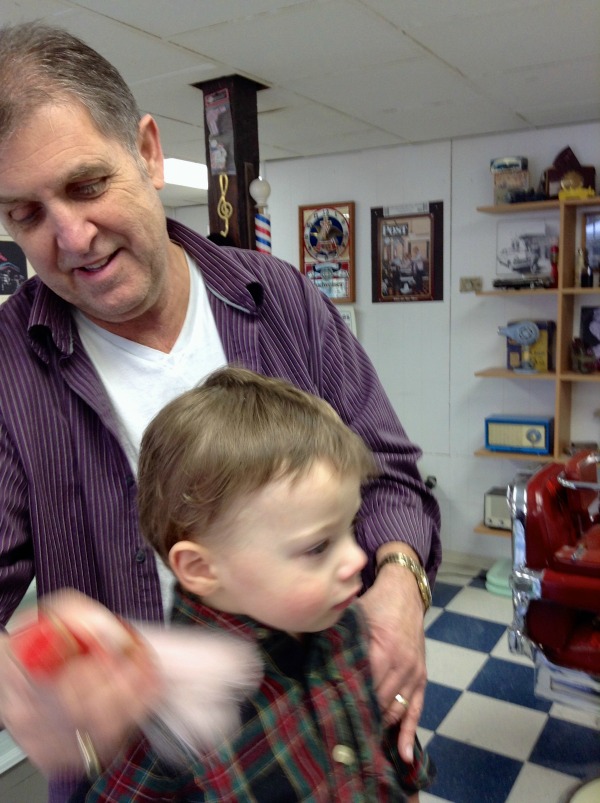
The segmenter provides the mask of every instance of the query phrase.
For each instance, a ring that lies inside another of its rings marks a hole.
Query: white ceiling
[[[38,19],[67,28],[91,44],[118,67],[133,90],[142,110],[155,115],[161,128],[165,155],[205,162],[202,93],[191,84],[237,73],[267,86],[258,93],[260,161],[275,160],[574,123],[600,119],[600,0],[77,0],[0,0],[1,23]],[[205,202],[205,193],[163,190],[163,200],[169,205]]]

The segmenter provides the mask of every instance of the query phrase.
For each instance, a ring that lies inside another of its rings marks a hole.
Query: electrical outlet
[[[478,292],[482,291],[482,277],[460,277],[459,289],[461,293],[470,292]]]

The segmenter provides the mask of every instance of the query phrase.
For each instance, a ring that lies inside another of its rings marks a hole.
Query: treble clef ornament
[[[219,233],[225,237],[228,235],[229,227],[229,219],[231,218],[233,211],[233,207],[231,203],[227,201],[226,197],[229,181],[226,173],[219,174],[220,196],[217,207],[217,214],[224,224],[224,229]]]

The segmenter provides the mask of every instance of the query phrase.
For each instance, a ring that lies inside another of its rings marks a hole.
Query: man
[[[0,31],[0,220],[27,256],[38,275],[0,308],[0,343],[5,356],[0,371],[0,620],[5,624],[35,576],[39,595],[69,585],[131,619],[161,620],[171,590],[139,533],[135,481],[139,443],[144,426],[165,403],[225,363],[236,363],[265,374],[282,377],[326,399],[372,449],[383,474],[366,489],[356,536],[370,558],[362,577],[367,591],[362,599],[371,627],[370,655],[380,703],[391,720],[403,717],[400,746],[404,757],[409,759],[425,689],[423,614],[428,599],[421,564],[433,580],[440,559],[439,510],[415,466],[421,451],[408,441],[368,359],[330,303],[291,266],[256,252],[220,248],[176,222],[166,221],[158,193],[163,184],[163,159],[158,128],[150,115],[141,116],[129,90],[115,69],[86,45],[62,31],[29,24]],[[134,691],[152,686],[133,666],[108,668],[83,665],[66,693],[99,750],[106,755],[144,703]],[[35,714],[10,693],[5,644],[0,643],[0,716],[38,764],[50,773],[55,764],[50,743],[40,746]],[[102,681],[107,686],[104,706],[93,705],[85,687],[97,689]],[[54,801],[66,799],[70,785],[53,784]]]

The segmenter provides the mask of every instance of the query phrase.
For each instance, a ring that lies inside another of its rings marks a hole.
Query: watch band
[[[414,575],[423,603],[425,613],[431,605],[432,599],[431,590],[427,576],[422,566],[407,554],[400,552],[395,552],[385,556],[377,566],[377,574],[384,565],[394,563],[408,569]]]

